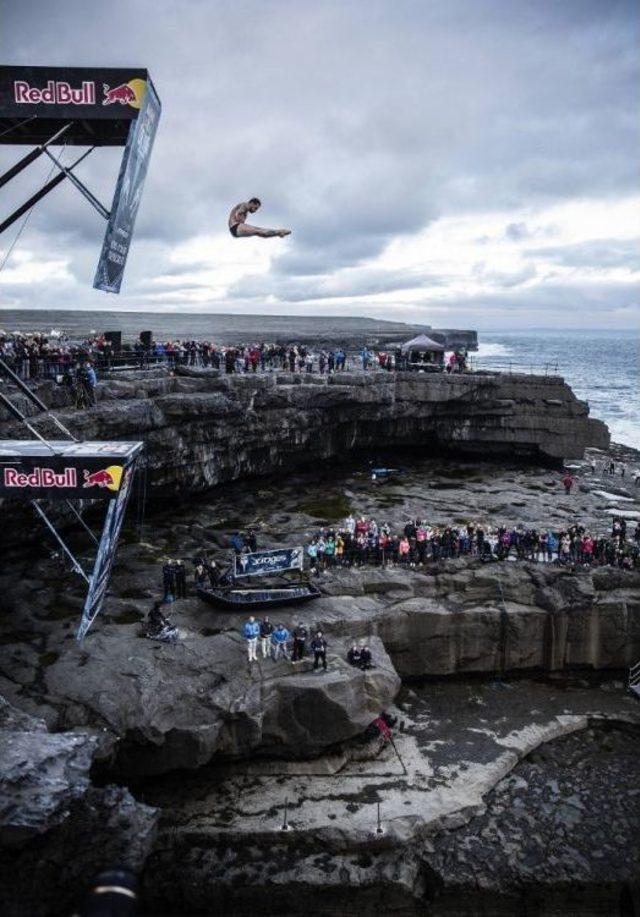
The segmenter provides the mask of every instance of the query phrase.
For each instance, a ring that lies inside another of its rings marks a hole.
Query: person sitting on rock
[[[318,670],[321,661],[322,662],[323,670],[327,671],[327,662],[326,658],[327,642],[324,638],[322,632],[318,631],[311,643],[311,648],[314,654],[314,670]]]
[[[249,619],[243,626],[243,635],[247,644],[248,662],[257,661],[257,645],[260,634],[260,626],[253,615]]]
[[[162,614],[160,602],[155,602],[148,614],[148,628],[150,632],[159,633],[162,628],[170,623],[168,619]]]
[[[360,650],[360,656],[359,667],[363,670],[371,669],[373,666],[372,659],[372,655],[369,647],[366,645]]]
[[[305,653],[306,642],[308,637],[308,631],[305,625],[301,622],[299,622],[293,632],[293,636],[294,640],[293,645],[293,652],[292,663],[294,664],[303,660]]]
[[[361,657],[361,651],[356,642],[354,642],[349,650],[347,654],[347,659],[350,665],[357,667],[360,665]]]
[[[160,602],[156,602],[148,613],[146,631],[147,637],[165,642],[176,642],[178,635],[177,628],[162,614]]]
[[[271,636],[272,657],[275,662],[277,661],[281,654],[285,659],[288,659],[287,643],[289,639],[289,631],[285,628],[283,624],[279,624]]]

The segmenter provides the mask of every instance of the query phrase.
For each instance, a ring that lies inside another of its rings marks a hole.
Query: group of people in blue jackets
[[[262,658],[266,659],[270,655],[274,662],[281,658],[289,660],[294,664],[302,661],[306,654],[309,635],[307,627],[301,622],[297,624],[292,633],[281,623],[274,627],[266,615],[260,622],[253,615],[243,624],[242,633],[247,645],[248,662],[258,662],[258,644],[260,644]],[[314,670],[327,670],[327,664],[326,653],[328,644],[321,631],[317,631],[309,646],[314,655]],[[291,639],[293,644],[291,656],[288,650]]]

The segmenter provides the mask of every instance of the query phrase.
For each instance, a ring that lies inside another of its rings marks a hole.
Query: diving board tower
[[[28,145],[34,148],[0,176],[0,188],[43,155],[51,161],[55,176],[25,202],[0,222],[0,235],[23,216],[27,219],[32,208],[63,181],[68,180],[81,193],[107,224],[93,287],[106,292],[119,293],[152,149],[161,113],[161,104],[147,69],[62,68],[39,66],[0,66],[0,145]],[[123,146],[124,150],[111,208],[107,209],[77,176],[74,171],[96,147]],[[63,164],[61,153],[53,154],[51,147],[86,147],[71,163]]]
[[[136,465],[143,448],[142,442],[104,442],[48,441],[42,438],[38,440],[0,440],[0,499],[6,502],[2,510],[6,514],[12,500],[30,501],[37,514],[56,540],[71,563],[73,571],[81,576],[87,584],[87,592],[77,636],[79,642],[85,637],[103,604],[115,556],[118,540],[132,488]],[[96,548],[92,571],[87,572],[73,554],[50,516],[50,503],[63,501],[93,540]],[[102,534],[98,540],[84,521],[74,502],[78,500],[99,501],[107,505]]]

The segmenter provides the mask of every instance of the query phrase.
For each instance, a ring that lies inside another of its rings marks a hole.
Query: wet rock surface
[[[107,864],[123,864],[136,871],[141,869],[154,843],[159,812],[136,801],[127,789],[112,785],[100,788],[91,785],[90,772],[97,744],[94,736],[83,732],[48,733],[45,723],[15,709],[0,698],[0,909],[5,917],[16,917],[64,914],[80,899],[97,873]]]
[[[640,843],[636,828],[640,821],[640,734],[637,730],[591,727],[537,748],[487,795],[485,813],[471,820],[463,831],[438,837],[428,861],[447,881],[449,888],[475,889],[478,874],[482,873],[484,886],[503,892],[536,884],[566,884],[587,887],[616,881],[621,899],[624,886],[631,887],[640,880]],[[614,894],[612,912],[616,913]]]
[[[311,893],[317,914],[343,913],[347,896],[351,912],[418,914],[512,914],[529,912],[531,887],[536,887],[537,904],[530,913],[552,915],[559,900],[568,914],[612,914],[624,889],[638,881],[639,848],[636,827],[640,713],[636,702],[614,683],[597,685],[517,681],[470,684],[440,683],[401,691],[396,711],[399,721],[393,740],[373,760],[348,761],[337,774],[329,775],[292,763],[276,773],[242,768],[201,771],[177,785],[166,778],[144,785],[145,798],[164,809],[163,827],[146,871],[150,909],[162,902],[170,913],[178,900],[194,913],[207,913],[213,895],[225,913],[304,913]],[[551,838],[557,856],[565,848],[564,867],[555,870],[553,858],[536,870],[532,860],[545,855],[544,841]],[[611,831],[615,822],[617,838],[605,840],[602,855],[593,839]],[[598,809],[610,794],[612,812],[598,820]],[[611,757],[621,751],[619,764],[610,769]],[[572,861],[573,852],[583,850],[583,859]],[[625,847],[633,852],[621,860],[619,854]]]
[[[88,786],[67,808],[52,809],[51,826],[22,846],[15,874],[1,861],[7,893],[20,916],[38,912],[27,878],[36,870],[42,889],[55,889],[62,863],[77,854],[78,861],[98,823],[111,826],[103,856],[118,856],[129,844],[138,869],[154,844],[145,872],[145,897],[151,914],[211,913],[212,904],[230,914],[308,911],[310,893],[317,914],[616,914],[621,896],[634,894],[632,856],[618,869],[613,859],[621,846],[638,844],[626,815],[603,861],[610,868],[605,880],[599,856],[571,872],[569,860],[545,862],[544,870],[527,865],[545,854],[535,838],[545,841],[551,830],[543,780],[558,780],[557,808],[572,796],[573,772],[579,800],[605,798],[603,724],[619,730],[622,724],[637,762],[638,702],[626,694],[617,671],[640,656],[638,575],[608,568],[570,574],[554,565],[455,560],[413,569],[329,571],[316,579],[323,597],[297,611],[285,608],[273,614],[289,627],[302,619],[310,628],[321,627],[330,641],[328,675],[268,660],[249,667],[240,632],[245,616],[219,612],[190,596],[171,605],[169,613],[181,632],[177,647],[153,643],[137,636],[151,601],[160,597],[160,565],[165,555],[189,560],[202,550],[224,563],[230,533],[254,522],[261,548],[298,543],[353,511],[401,529],[409,516],[449,525],[470,520],[558,528],[579,520],[596,533],[607,532],[614,513],[634,525],[640,511],[637,493],[628,481],[594,476],[587,463],[575,463],[580,487],[566,498],[557,471],[521,464],[509,465],[396,456],[399,471],[385,487],[373,486],[366,461],[235,485],[149,512],[141,537],[134,527],[125,530],[104,612],[79,648],[74,639],[84,592],[41,546],[8,548],[0,575],[0,689],[24,713],[46,721],[32,728],[47,743],[93,748],[101,772],[131,783],[130,789]],[[527,755],[574,737],[585,765],[554,751],[548,765],[558,776],[525,776],[531,795],[520,782],[504,783],[528,763]],[[612,809],[633,814],[632,766],[615,731],[611,759],[628,769],[628,782],[611,769]],[[394,745],[361,743],[357,737],[383,706],[399,715]],[[350,640],[367,638],[377,667],[364,675],[343,661]],[[565,827],[562,844],[580,853],[595,814]],[[431,685],[405,687],[392,707],[399,685],[396,671],[406,678],[431,676]],[[64,904],[88,876],[66,872]],[[162,811],[163,826],[156,844],[147,804]],[[545,671],[551,682],[514,681],[512,674]],[[106,864],[101,853],[87,864],[87,873]],[[75,535],[72,544],[82,557],[89,545]],[[597,670],[607,679],[602,686],[586,680]],[[376,834],[377,804],[380,803],[383,834]],[[460,883],[450,882],[457,855]],[[129,827],[117,832],[119,810]],[[504,861],[497,861],[501,845],[509,846]],[[54,826],[56,811],[70,814]],[[281,831],[285,811],[291,831]]]

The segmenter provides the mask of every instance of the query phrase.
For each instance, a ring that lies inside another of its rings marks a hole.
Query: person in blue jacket
[[[252,615],[243,627],[243,635],[247,643],[248,662],[257,661],[257,651],[258,641],[260,634],[260,625]]]
[[[272,646],[272,653],[274,661],[277,661],[281,654],[285,659],[289,659],[287,648],[287,642],[289,638],[289,631],[285,628],[283,624],[279,624],[273,633],[271,638]]]

